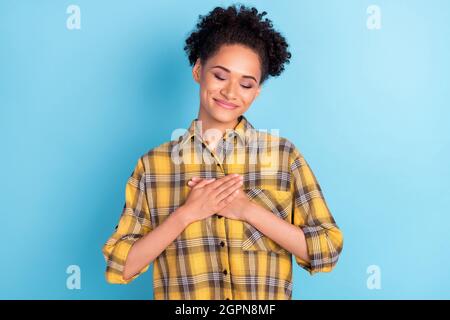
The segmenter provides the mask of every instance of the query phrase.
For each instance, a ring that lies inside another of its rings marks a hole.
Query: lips
[[[236,105],[223,100],[213,98],[213,99],[216,103],[218,105],[221,107],[225,108],[230,110],[238,108],[238,106]]]

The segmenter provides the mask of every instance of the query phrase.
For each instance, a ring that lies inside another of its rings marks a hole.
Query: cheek
[[[207,91],[213,93],[217,93],[221,91],[223,85],[219,82],[210,82],[207,87]]]
[[[201,87],[202,95],[205,96],[214,94],[215,95],[220,92],[221,88],[221,84],[213,81],[209,81],[211,82],[205,82]]]
[[[242,98],[246,105],[247,105],[251,104],[256,97],[256,91],[250,90],[248,90],[242,94]]]
[[[207,91],[217,91],[221,89],[223,85],[223,82],[219,81],[212,75],[208,74],[204,79],[205,80],[203,83],[204,86]]]

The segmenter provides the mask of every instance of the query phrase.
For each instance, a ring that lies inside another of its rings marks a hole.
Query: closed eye
[[[216,78],[220,80],[227,80],[220,77],[217,75],[215,75]]]
[[[215,74],[214,76],[215,76],[218,80],[223,81],[227,79],[222,78]],[[240,86],[246,89],[250,89],[253,87],[251,86],[246,86],[242,85]]]

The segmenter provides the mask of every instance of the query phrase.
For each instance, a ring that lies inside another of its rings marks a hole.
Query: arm
[[[150,264],[155,259],[181,234],[188,224],[186,217],[187,215],[183,213],[184,207],[180,207],[172,214],[160,225],[151,232],[136,242],[132,247],[129,252],[124,269],[123,276],[124,280],[127,281],[131,279],[136,274],[145,266]]]
[[[150,213],[145,191],[145,172],[142,160],[140,158],[133,172],[127,182],[125,192],[125,204],[117,229],[104,245],[102,251],[107,264],[106,273],[106,279],[109,283],[126,284],[130,282],[143,273],[147,271],[150,263],[165,250],[170,243],[183,231],[188,224],[187,217],[182,206],[172,213],[162,224],[153,229],[150,220]]]
[[[236,195],[236,191],[242,184],[242,178],[238,175],[229,175],[214,182],[206,180],[198,185],[195,189],[190,192],[187,201],[172,213],[159,225],[155,229],[151,224],[149,206],[147,202],[145,180],[145,171],[141,158],[128,181],[126,187],[126,199],[124,209],[117,229],[104,246],[103,253],[107,263],[106,276],[107,282],[114,283],[127,284],[133,280],[148,269],[150,263],[156,259],[184,230],[192,222],[203,219],[218,211],[232,201]]]
[[[305,259],[299,255],[295,255],[295,261],[312,275],[318,272],[330,272],[336,265],[343,247],[343,235],[341,231],[338,227],[328,207],[319,184],[309,165],[299,151],[295,147],[292,157],[292,161],[290,165],[292,186],[291,186],[294,197],[292,217],[292,223],[303,231],[306,241],[309,260]]]
[[[277,216],[271,212],[255,203],[251,202],[246,205],[244,220],[251,224],[261,232],[294,255],[296,263],[312,274],[319,272],[330,272],[335,266],[343,247],[343,236],[328,208],[316,178],[308,164],[299,152],[295,150],[290,164],[293,199],[292,224]]]
[[[133,280],[139,275],[135,274],[132,278],[124,278],[124,268],[132,246],[140,239],[146,235],[151,233],[152,227],[150,219],[149,207],[147,201],[145,190],[145,172],[142,158],[140,158],[133,172],[127,182],[125,190],[125,204],[116,230],[104,245],[102,251],[107,264],[105,276],[107,281],[111,283],[126,284]],[[149,266],[143,266],[139,270],[139,274],[146,272]]]
[[[276,242],[285,249],[293,254],[302,258],[305,262],[309,261],[305,236],[301,229],[293,225],[264,208],[255,203],[250,202],[246,210],[244,210],[245,214],[245,221],[249,223],[272,240]]]
[[[142,268],[150,263],[164,251],[183,231],[190,223],[198,219],[198,215],[205,210],[195,207],[199,204],[202,206],[208,204],[204,197],[208,197],[210,202],[215,196],[213,195],[209,196],[206,192],[195,190],[196,193],[191,200],[190,196],[185,204],[177,209],[161,224],[134,244],[129,253],[126,262],[124,270],[124,280],[127,281]],[[212,183],[210,187],[217,187],[218,192],[222,192],[220,197],[214,200],[217,202],[225,199],[222,206],[228,204],[236,196],[232,194],[241,184],[242,177],[238,176],[234,177],[231,175]],[[210,181],[205,181],[197,186],[199,190],[203,186],[207,185]],[[206,212],[207,217],[216,211],[208,209]],[[200,217],[201,220],[206,217]]]

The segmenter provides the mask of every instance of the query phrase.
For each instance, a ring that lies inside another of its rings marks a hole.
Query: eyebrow
[[[210,68],[219,68],[224,70],[225,71],[230,73],[231,71],[228,69],[220,65],[217,65]],[[254,77],[250,75],[243,75],[243,78],[249,78],[253,79],[257,84],[258,82],[255,77]]]

